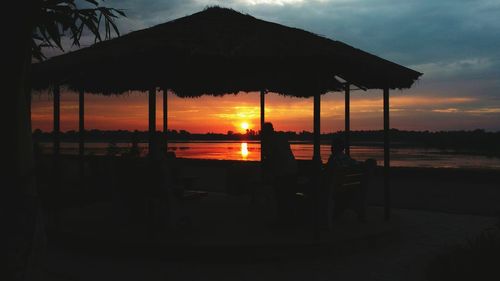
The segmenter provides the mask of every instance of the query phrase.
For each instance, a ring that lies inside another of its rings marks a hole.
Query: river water
[[[457,153],[450,151],[435,149],[400,147],[393,147],[391,150],[391,166],[406,167],[462,168],[471,169],[493,169],[500,170],[500,158]],[[189,142],[173,142],[169,143],[169,150],[174,151],[178,157],[184,158],[203,159],[255,161],[260,161],[260,143],[257,141],[191,141]],[[383,165],[383,148],[379,146],[351,146],[351,155],[354,159],[361,160],[369,158],[376,159],[379,165]],[[296,159],[300,159],[304,160],[312,158],[313,150],[313,146],[311,143],[299,142],[291,143],[291,147]],[[109,145],[108,143],[95,143],[90,142],[85,144],[85,154],[103,155],[107,153]],[[78,150],[78,143],[61,143],[61,154],[77,154]],[[324,162],[327,161],[330,151],[330,145],[321,145],[321,157]],[[116,143],[116,148],[121,152],[126,152],[130,146],[130,143]],[[49,143],[41,143],[42,148],[46,153],[50,153],[52,145]],[[147,154],[147,144],[142,142],[139,146],[143,155]]]

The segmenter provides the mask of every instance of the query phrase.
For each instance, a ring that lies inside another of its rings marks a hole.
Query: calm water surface
[[[437,149],[411,148],[391,148],[391,166],[408,167],[465,168],[474,169],[483,168],[500,170],[500,158],[452,153]],[[256,141],[239,142],[233,141],[193,141],[191,142],[181,142],[169,143],[169,150],[174,151],[178,157],[200,159],[255,161],[260,160],[260,143]],[[351,149],[351,155],[354,159],[361,160],[369,158],[376,159],[379,165],[383,165],[383,148],[374,146],[353,146]],[[313,149],[312,143],[292,143],[291,147],[296,159],[312,159]],[[109,143],[85,143],[86,154],[103,155],[107,153]],[[61,153],[66,154],[77,154],[78,148],[78,143],[61,143]],[[323,161],[326,162],[330,153],[330,145],[321,145],[321,156]],[[120,152],[126,152],[131,145],[128,143],[117,143],[116,146]],[[51,151],[51,143],[42,143],[42,148],[47,152]],[[139,146],[143,154],[147,154],[147,144],[142,142]]]

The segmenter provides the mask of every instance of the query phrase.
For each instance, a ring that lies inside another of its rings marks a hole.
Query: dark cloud
[[[120,23],[123,31],[130,31],[147,27],[196,12],[210,5],[230,7],[263,19],[305,29],[324,36],[342,41],[368,51],[406,65],[418,66],[433,63],[452,65],[462,61],[500,59],[500,21],[497,17],[500,13],[500,1],[444,0],[439,1],[419,0],[409,0],[405,1],[391,0],[366,1],[358,0],[312,0],[308,1],[292,0],[228,0],[224,1],[196,0],[144,0],[140,1],[126,0],[107,0],[106,5],[123,8],[129,16]]]

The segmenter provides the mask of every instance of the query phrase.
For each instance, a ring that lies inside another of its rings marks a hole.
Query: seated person
[[[141,149],[139,147],[139,137],[137,132],[134,132],[132,136],[131,146],[127,154],[125,155],[127,156],[135,158],[139,157],[141,153]]]
[[[326,169],[330,169],[337,166],[344,167],[348,167],[358,165],[357,161],[349,157],[345,152],[345,143],[342,137],[336,137],[332,139],[331,148],[331,154],[326,165]]]
[[[297,164],[288,141],[282,136],[275,133],[272,123],[266,122],[263,127],[262,138],[263,160],[266,172],[268,172],[268,175],[274,179],[296,174],[298,169]]]
[[[264,177],[272,182],[274,190],[279,221],[288,221],[292,216],[292,203],[295,193],[298,168],[297,163],[293,154],[289,143],[283,136],[277,135],[271,123],[265,123],[262,132],[262,140]]]
[[[364,178],[364,164],[357,161],[349,157],[345,152],[346,147],[343,138],[339,137],[332,138],[331,149],[331,153],[322,175],[322,190],[324,201],[322,201],[322,219],[326,226],[331,229],[333,219],[341,214],[345,209],[350,208],[357,212],[360,221],[364,221],[365,217],[364,201],[365,195],[365,189],[363,184]],[[342,189],[337,188],[342,186]],[[349,188],[344,187],[349,186]]]

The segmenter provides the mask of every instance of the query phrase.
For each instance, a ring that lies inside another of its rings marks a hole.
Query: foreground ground
[[[376,244],[354,249],[350,252],[332,253],[331,257],[290,259],[261,262],[216,262],[209,259],[192,263],[184,261],[178,262],[158,258],[150,259],[143,256],[121,257],[96,254],[91,255],[75,252],[69,252],[57,247],[50,248],[46,274],[47,280],[425,280],[425,270],[428,260],[442,250],[444,246],[463,241],[468,237],[472,237],[496,222],[496,218],[471,215],[462,215],[402,209],[395,209],[394,214],[399,220],[399,231],[391,234],[391,238]],[[214,257],[219,254],[214,252]]]
[[[125,255],[103,251],[96,245],[88,242],[92,249],[86,251],[74,250],[56,243],[50,245],[45,274],[46,280],[425,280],[425,271],[428,261],[448,245],[464,242],[468,238],[472,238],[498,221],[497,215],[500,210],[500,190],[498,186],[500,175],[497,171],[473,171],[446,169],[402,169],[393,169],[392,178],[393,224],[390,231],[382,233],[384,238],[339,250],[333,250],[327,255],[316,256],[307,254],[302,256],[284,257],[277,259],[244,259],[227,256],[222,259],[216,257],[226,254],[216,250],[202,258],[176,260],[168,251],[152,256],[145,255],[139,252]],[[187,169],[190,175],[201,177],[200,187],[220,188],[226,191],[231,183],[223,173],[234,175],[234,171],[211,162],[209,168],[200,160]],[[382,213],[383,199],[383,185],[379,174],[368,193],[368,202],[376,212]],[[243,179],[253,177],[240,172],[250,170],[238,168],[234,186],[244,188]],[[217,229],[213,229],[212,233],[217,233]]]

